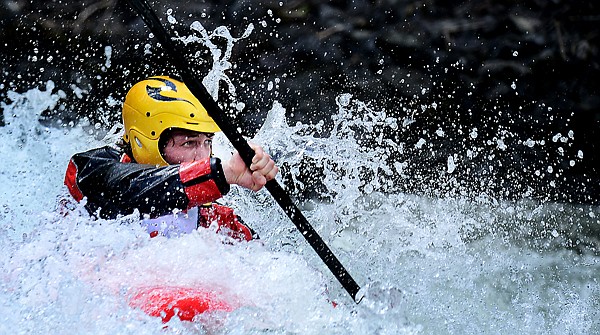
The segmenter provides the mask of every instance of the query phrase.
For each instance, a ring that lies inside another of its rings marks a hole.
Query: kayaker
[[[138,82],[129,91],[123,104],[122,112],[124,135],[117,147],[107,146],[76,154],[71,158],[66,172],[65,183],[73,197],[79,202],[86,198],[85,206],[91,214],[101,218],[114,218],[139,211],[144,225],[152,237],[159,235],[172,236],[190,232],[200,227],[212,227],[240,240],[250,240],[256,237],[255,233],[229,208],[214,202],[229,192],[232,183],[257,192],[278,173],[278,167],[260,145],[250,144],[255,153],[249,170],[238,153],[234,153],[230,159],[223,162],[212,154],[212,137],[220,130],[201,103],[181,81],[165,76],[156,76]]]

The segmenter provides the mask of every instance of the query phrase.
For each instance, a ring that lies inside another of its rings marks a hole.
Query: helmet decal
[[[164,102],[173,101],[181,101],[189,103],[193,106],[194,104],[188,100],[180,98],[171,97],[165,96],[161,94],[163,91],[162,87],[152,87],[148,84],[146,87],[147,94],[153,99],[159,101],[166,101]],[[162,82],[169,87],[172,91],[177,92],[177,88],[175,84],[171,81],[167,79],[158,77],[152,77],[148,79],[158,80]]]

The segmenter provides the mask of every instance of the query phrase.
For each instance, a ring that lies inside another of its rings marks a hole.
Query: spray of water
[[[593,251],[597,244],[594,233],[600,211],[597,207],[526,200],[509,201],[459,189],[444,198],[399,192],[398,183],[418,178],[409,167],[417,165],[410,153],[427,146],[427,140],[406,143],[385,135],[411,126],[417,114],[395,118],[347,94],[340,94],[328,136],[320,136],[324,123],[287,125],[284,106],[275,101],[264,124],[253,140],[265,145],[285,171],[290,193],[299,194],[313,183],[318,184],[319,196],[300,202],[306,216],[359,283],[364,285],[365,298],[359,306],[354,304],[266,192],[253,193],[234,187],[225,200],[262,236],[259,241],[231,245],[226,237],[204,229],[176,239],[149,238],[134,215],[110,221],[91,218],[79,204],[71,203],[61,181],[69,158],[75,152],[106,144],[91,137],[86,123],[47,128],[38,121],[43,110],[54,108],[65,95],[50,82],[45,89],[11,93],[2,106],[6,126],[0,128],[1,193],[0,256],[0,333],[221,334],[299,333],[304,334],[459,334],[504,333],[590,334],[599,332],[600,288],[597,278],[600,265]],[[163,285],[210,286],[241,306],[232,313],[208,315],[193,325],[173,319],[165,328],[161,321],[126,305],[132,287],[149,284]],[[440,173],[451,175],[461,169],[460,156],[448,156]],[[217,154],[226,158],[231,148],[221,136],[216,141]],[[232,84],[223,66],[215,80]],[[198,29],[206,46],[211,35]],[[569,248],[582,244],[588,247],[578,253]],[[319,177],[311,180],[302,177],[308,171]],[[478,138],[476,129],[466,134]],[[231,59],[218,56],[217,63]],[[231,36],[220,29],[218,36]]]

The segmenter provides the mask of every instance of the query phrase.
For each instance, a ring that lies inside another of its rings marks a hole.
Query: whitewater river
[[[265,124],[254,140],[265,145],[281,164],[288,162],[294,175],[301,160],[308,157],[324,163],[323,182],[332,195],[328,200],[302,204],[305,215],[363,289],[364,300],[356,305],[265,191],[253,194],[235,187],[223,201],[231,206],[262,236],[259,241],[231,244],[208,228],[183,237],[150,239],[134,216],[112,221],[92,219],[81,206],[70,203],[62,178],[71,154],[114,142],[114,138],[96,139],[86,124],[46,127],[37,120],[44,110],[54,108],[65,95],[50,81],[45,88],[13,93],[1,104],[6,125],[0,128],[0,334],[440,334],[600,334],[600,261],[589,249],[579,253],[569,249],[569,238],[577,236],[590,246],[596,242],[587,232],[598,228],[599,209],[594,207],[527,200],[503,201],[486,196],[434,198],[394,192],[381,193],[383,177],[365,181],[362,177],[385,171],[384,151],[366,150],[358,144],[351,129],[372,127],[375,121],[393,128],[403,123],[375,113],[368,122],[348,116],[357,105],[349,95],[339,95],[337,122],[329,138],[314,138],[306,125],[289,126],[283,118],[284,106],[274,103]],[[132,287],[146,284],[213,287],[243,306],[230,313],[211,315],[193,324],[173,319],[165,328],[161,321],[127,305],[127,291]],[[216,140],[217,154],[226,156],[230,148],[221,136]],[[444,173],[452,173],[457,163],[450,159]],[[408,159],[392,167],[397,169],[412,162]]]
[[[149,238],[132,216],[115,221],[92,220],[81,207],[58,205],[67,195],[61,179],[71,154],[109,142],[94,139],[83,126],[43,127],[37,120],[41,112],[60,101],[62,93],[49,82],[46,89],[11,94],[11,103],[2,103],[6,126],[0,128],[1,163],[0,260],[0,334],[195,334],[199,333],[234,334],[542,334],[599,334],[600,287],[597,280],[600,267],[598,258],[587,253],[579,254],[564,247],[563,227],[596,224],[597,208],[530,201],[504,202],[491,199],[427,198],[404,194],[360,193],[354,176],[327,173],[326,183],[340,192],[331,202],[304,205],[305,214],[364,290],[366,298],[356,306],[265,191],[254,194],[235,188],[226,199],[261,235],[261,241],[235,244],[223,243],[223,237],[206,230],[175,239]],[[194,325],[173,320],[166,329],[160,321],[126,305],[127,288],[146,283],[219,287],[245,306],[227,315],[215,315]],[[280,117],[284,110],[276,104],[256,140],[269,142],[274,152],[288,145],[291,154],[281,158],[293,162],[300,152],[297,141],[303,140],[313,156],[326,155],[343,163],[357,154],[351,140],[333,136],[324,140],[296,134],[298,127],[288,127]],[[224,139],[216,144],[229,150]]]

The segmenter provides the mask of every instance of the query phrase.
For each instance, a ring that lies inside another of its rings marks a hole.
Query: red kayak
[[[217,311],[230,312],[237,308],[238,306],[222,298],[223,294],[211,289],[183,287],[170,287],[144,287],[134,290],[129,301],[129,305],[135,308],[139,308],[149,315],[157,317],[161,317],[164,323],[168,322],[173,316],[177,315],[181,320],[188,321],[193,321],[194,317],[206,312],[213,312]]]

